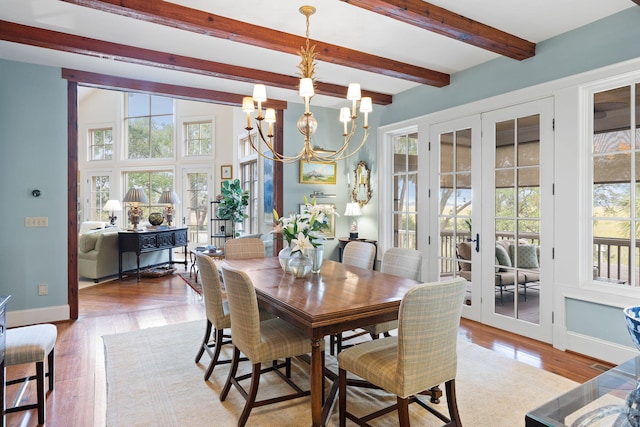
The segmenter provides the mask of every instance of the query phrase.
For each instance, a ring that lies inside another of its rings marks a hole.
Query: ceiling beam
[[[178,55],[98,40],[14,23],[0,20],[0,40],[2,40],[72,53],[129,63],[154,67],[250,83],[262,83],[271,86],[297,91],[299,83],[299,77],[290,76]],[[317,82],[316,93],[329,96],[344,98],[347,92],[347,87],[327,83]],[[371,96],[373,102],[379,105],[389,105],[392,101],[391,95],[363,90],[363,96]]]
[[[160,0],[61,0],[66,2],[141,20],[236,42],[296,55],[306,38],[259,26]],[[310,40],[316,47],[319,61],[326,62],[428,85],[439,87],[447,86],[451,80],[448,74],[377,56],[316,40]]]
[[[640,0],[632,0],[633,2],[640,6]]]
[[[526,40],[452,12],[448,10],[420,0],[340,0],[352,5],[425,29],[447,37],[515,59],[522,60],[535,56],[536,44]],[[632,0],[639,3],[640,0]]]

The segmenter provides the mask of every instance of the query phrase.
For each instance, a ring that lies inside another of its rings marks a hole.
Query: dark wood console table
[[[122,265],[122,254],[126,252],[135,252],[137,256],[137,280],[140,281],[140,254],[144,253],[163,250],[169,250],[169,263],[173,265],[172,249],[178,247],[184,247],[186,255],[188,242],[187,231],[189,229],[185,228],[174,228],[161,230],[145,231],[122,231],[118,233],[119,237],[119,279],[122,279],[123,274]],[[185,270],[187,269],[188,261],[185,254]]]
[[[0,296],[0,411],[0,427],[4,427],[5,423],[5,406],[6,408],[5,399],[5,355],[6,333],[6,304],[10,297],[11,296]]]

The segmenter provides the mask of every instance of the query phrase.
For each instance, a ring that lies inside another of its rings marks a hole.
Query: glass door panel
[[[209,231],[210,221],[210,203],[209,184],[211,181],[211,174],[207,171],[185,171],[183,181],[184,185],[183,192],[183,212],[182,225],[188,228],[189,247],[203,246],[210,244],[210,235]]]

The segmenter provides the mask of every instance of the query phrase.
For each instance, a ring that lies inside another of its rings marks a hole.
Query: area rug
[[[202,287],[200,282],[196,282],[195,278],[195,274],[191,274],[188,272],[181,272],[177,274],[194,290],[194,291],[200,295],[202,295]]]
[[[226,401],[220,402],[219,393],[226,379],[229,364],[216,367],[210,380],[206,382],[202,379],[209,360],[206,353],[198,365],[193,361],[204,331],[205,322],[201,320],[119,334],[104,336],[107,385],[107,427],[158,426],[235,426],[245,401],[233,387]],[[525,414],[550,399],[576,386],[575,382],[511,359],[460,339],[458,346],[459,362],[456,383],[459,409],[463,425],[471,427],[511,427],[524,425]],[[309,397],[253,409],[248,421],[248,426],[300,426],[311,425]],[[383,392],[364,389],[352,389],[348,398],[349,409],[359,413],[355,408],[366,410],[395,401],[394,397],[386,396]],[[268,374],[261,378],[259,398],[289,390],[276,375]],[[415,404],[410,409],[412,426],[439,426],[443,423]],[[308,387],[308,364],[295,360],[293,368],[294,380],[304,387]],[[391,413],[371,425],[378,426],[397,426],[397,413]],[[328,426],[338,426],[337,403]],[[327,367],[336,369],[335,358],[328,356]],[[446,413],[446,403],[443,398],[438,406]],[[244,361],[239,370],[248,371],[249,364]],[[222,357],[228,357],[231,353],[230,348],[225,348]]]

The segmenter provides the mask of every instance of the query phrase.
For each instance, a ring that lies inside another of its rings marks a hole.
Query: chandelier
[[[350,157],[363,147],[368,137],[368,115],[372,110],[372,101],[370,97],[362,97],[359,83],[349,83],[347,94],[347,100],[351,101],[351,107],[341,107],[339,119],[343,124],[343,135],[344,141],[341,147],[334,152],[312,147],[311,138],[319,124],[309,109],[310,100],[315,94],[314,90],[315,82],[314,77],[316,52],[315,45],[310,46],[309,31],[309,17],[317,11],[314,6],[302,6],[299,10],[306,18],[306,45],[299,50],[301,61],[297,67],[302,76],[299,86],[299,96],[304,99],[305,113],[297,120],[297,127],[304,138],[304,144],[300,152],[294,156],[287,156],[276,151],[273,142],[273,126],[276,120],[275,108],[266,108],[263,116],[262,104],[267,101],[265,84],[254,84],[253,97],[243,97],[242,109],[247,115],[247,125],[245,129],[250,133],[253,129],[251,122],[251,116],[256,110],[254,103],[258,103],[255,119],[259,141],[254,143],[254,138],[249,138],[250,145],[258,154],[267,159],[287,163],[295,162],[300,160],[309,161],[332,162]],[[364,133],[362,139],[355,149],[349,150],[349,144],[356,131],[356,125],[358,101],[360,113],[364,115],[363,126]],[[268,131],[263,130],[263,122],[268,125]],[[267,150],[259,149],[263,144]]]

